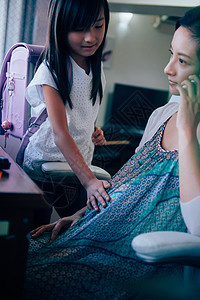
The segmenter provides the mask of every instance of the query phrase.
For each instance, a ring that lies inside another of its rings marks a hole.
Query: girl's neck
[[[90,72],[90,65],[88,59],[84,57],[78,57],[74,55],[71,55],[72,59],[76,62],[76,64],[80,67],[85,71],[88,76]]]

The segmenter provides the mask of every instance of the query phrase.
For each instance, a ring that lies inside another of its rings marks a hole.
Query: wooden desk
[[[0,278],[0,291],[1,295],[6,295],[5,299],[21,299],[21,294],[25,269],[28,245],[29,241],[28,238],[28,234],[31,228],[32,220],[34,213],[34,209],[46,206],[44,201],[42,192],[27,175],[13,160],[0,146],[0,156],[6,157],[10,160],[11,165],[9,170],[3,170],[0,177]]]

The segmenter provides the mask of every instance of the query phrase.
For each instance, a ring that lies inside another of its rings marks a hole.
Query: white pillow
[[[175,258],[175,257],[179,258],[187,256],[196,257],[200,258],[200,237],[194,236],[188,233],[171,231],[156,231],[158,232],[153,232],[141,234],[134,238],[131,245],[134,250],[139,257],[143,257],[152,262],[160,259],[172,257]]]

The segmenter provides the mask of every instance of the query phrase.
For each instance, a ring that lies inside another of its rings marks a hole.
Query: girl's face
[[[70,54],[74,60],[78,63],[93,55],[97,50],[101,44],[104,38],[105,30],[105,21],[104,10],[103,7],[95,23],[88,29],[84,29],[80,28],[75,31],[69,32],[68,37],[68,42],[69,46]]]
[[[187,80],[189,75],[200,75],[200,62],[197,56],[197,43],[193,37],[191,31],[181,26],[175,32],[172,41],[170,50],[171,56],[169,62],[165,68],[164,73],[168,75],[169,85],[169,92],[174,95],[179,95],[179,91],[175,88],[182,83],[186,78]]]

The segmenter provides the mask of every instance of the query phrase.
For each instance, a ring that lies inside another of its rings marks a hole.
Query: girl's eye
[[[85,30],[82,28],[77,28],[73,31],[76,32],[83,32]]]
[[[95,27],[96,29],[100,29],[104,26],[102,25],[96,25]]]
[[[78,27],[74,27],[72,31],[75,32],[81,32],[85,31],[85,28],[81,26],[76,26]]]

